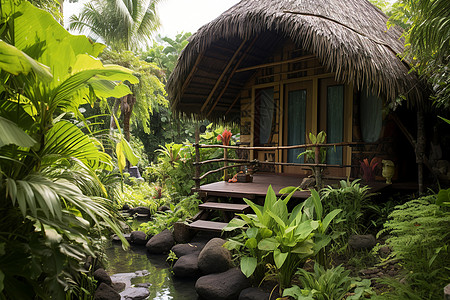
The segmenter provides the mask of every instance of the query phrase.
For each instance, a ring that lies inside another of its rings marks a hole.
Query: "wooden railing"
[[[200,181],[209,175],[215,173],[227,170],[227,169],[232,168],[260,164],[286,166],[304,166],[312,168],[315,176],[317,185],[321,186],[322,182],[320,169],[332,167],[337,168],[347,168],[356,167],[353,165],[339,165],[321,164],[319,155],[321,147],[335,147],[346,146],[348,147],[365,145],[368,143],[360,142],[346,142],[322,144],[309,144],[286,146],[260,147],[236,146],[212,145],[205,145],[197,143],[194,144],[195,150],[195,160],[194,164],[195,170],[195,175],[194,180],[196,189],[200,188]],[[242,150],[249,151],[255,150],[266,151],[288,150],[295,149],[299,149],[301,148],[311,148],[315,150],[315,156],[314,163],[295,163],[260,161],[255,159],[251,160],[247,159],[228,159],[228,149]],[[224,149],[224,158],[200,161],[200,148],[220,148]],[[201,175],[201,166],[224,161],[224,166],[217,169],[211,170]],[[225,180],[228,180],[225,172]],[[232,165],[228,165],[228,163],[235,163]]]

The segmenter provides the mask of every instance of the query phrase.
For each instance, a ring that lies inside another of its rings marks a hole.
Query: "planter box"
[[[247,182],[251,182],[253,181],[253,177],[249,174],[239,173],[237,175],[237,182],[241,182],[245,183]]]

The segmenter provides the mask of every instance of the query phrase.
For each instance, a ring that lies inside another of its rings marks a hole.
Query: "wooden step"
[[[199,205],[199,209],[203,209],[204,210],[208,209],[211,210],[216,210],[233,212],[238,213],[244,213],[246,210],[250,209],[250,206],[246,204],[240,204],[226,203],[210,202],[206,202],[204,203]]]
[[[201,220],[197,220],[189,224],[189,226],[191,229],[208,231],[221,232],[224,227],[228,225],[228,223],[221,222],[217,222]]]

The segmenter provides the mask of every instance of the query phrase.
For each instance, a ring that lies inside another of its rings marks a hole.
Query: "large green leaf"
[[[42,159],[48,164],[63,157],[68,158],[75,158],[80,160],[93,169],[101,168],[108,168],[111,164],[111,159],[109,155],[99,150],[99,148],[96,144],[96,140],[91,138],[85,134],[75,125],[67,121],[63,120],[54,125],[47,133],[45,136],[45,148],[41,151]]]
[[[0,117],[0,147],[3,147],[4,145],[13,144],[22,147],[31,147],[37,142],[33,139],[26,133],[14,123],[7,119]]]
[[[280,269],[286,260],[288,256],[289,253],[284,253],[279,250],[280,249],[275,249],[273,253],[274,261],[277,268]]]
[[[330,223],[342,210],[343,209],[336,209],[326,215],[322,222],[322,227],[321,229],[322,233],[325,233]]]
[[[266,251],[272,251],[276,249],[280,244],[275,238],[265,238],[258,243],[258,249]]]
[[[35,122],[33,118],[24,110],[24,106],[22,100],[21,103],[5,100],[0,100],[0,116],[1,116],[13,122],[22,129],[27,130],[31,130]]]
[[[236,229],[241,228],[247,224],[245,221],[237,218],[233,218],[223,229],[223,231],[231,231]]]
[[[13,46],[8,44],[0,39],[0,70],[2,70],[15,75],[23,74],[26,75],[33,71],[36,75],[39,80],[49,81],[52,79],[52,75],[48,67],[38,62],[30,57],[25,53]]]
[[[323,210],[323,207],[321,201],[319,193],[316,190],[312,189],[311,192],[311,196],[310,196],[313,201],[318,221],[322,219]]]
[[[293,248],[291,252],[294,253],[301,255],[302,257],[306,257],[310,256],[314,254],[313,248],[314,246],[314,242],[310,239],[308,239],[303,242],[298,244],[295,248]]]
[[[303,222],[298,225],[295,231],[295,235],[299,241],[307,238],[314,230],[318,228],[319,225],[317,221],[309,220]]]
[[[44,11],[35,7],[28,2],[22,2],[17,11],[21,13],[15,17],[14,27],[15,33],[14,41],[17,48],[25,52],[30,56],[51,68],[54,75],[57,74],[57,77],[69,71],[67,67],[75,62],[76,55],[81,54],[85,54],[97,57],[105,47],[105,45],[94,43],[85,36],[75,36],[66,31],[51,15]],[[39,49],[35,45],[40,42],[44,44]]]
[[[244,256],[243,258],[242,256],[240,263],[240,267],[242,272],[246,277],[250,277],[254,272],[256,268],[257,264],[257,259],[254,257],[250,257]]]

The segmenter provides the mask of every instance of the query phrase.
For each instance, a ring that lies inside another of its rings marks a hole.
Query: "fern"
[[[408,271],[407,276],[408,281],[412,288],[417,292],[432,297],[439,297],[443,287],[447,284],[450,277],[450,252],[448,246],[450,242],[450,233],[447,228],[450,228],[450,212],[444,208],[440,207],[435,204],[437,195],[432,195],[409,201],[402,205],[396,206],[395,210],[389,215],[389,220],[384,224],[385,229],[378,234],[388,233],[390,236],[386,241],[393,249],[396,256],[402,260],[403,267]]]

